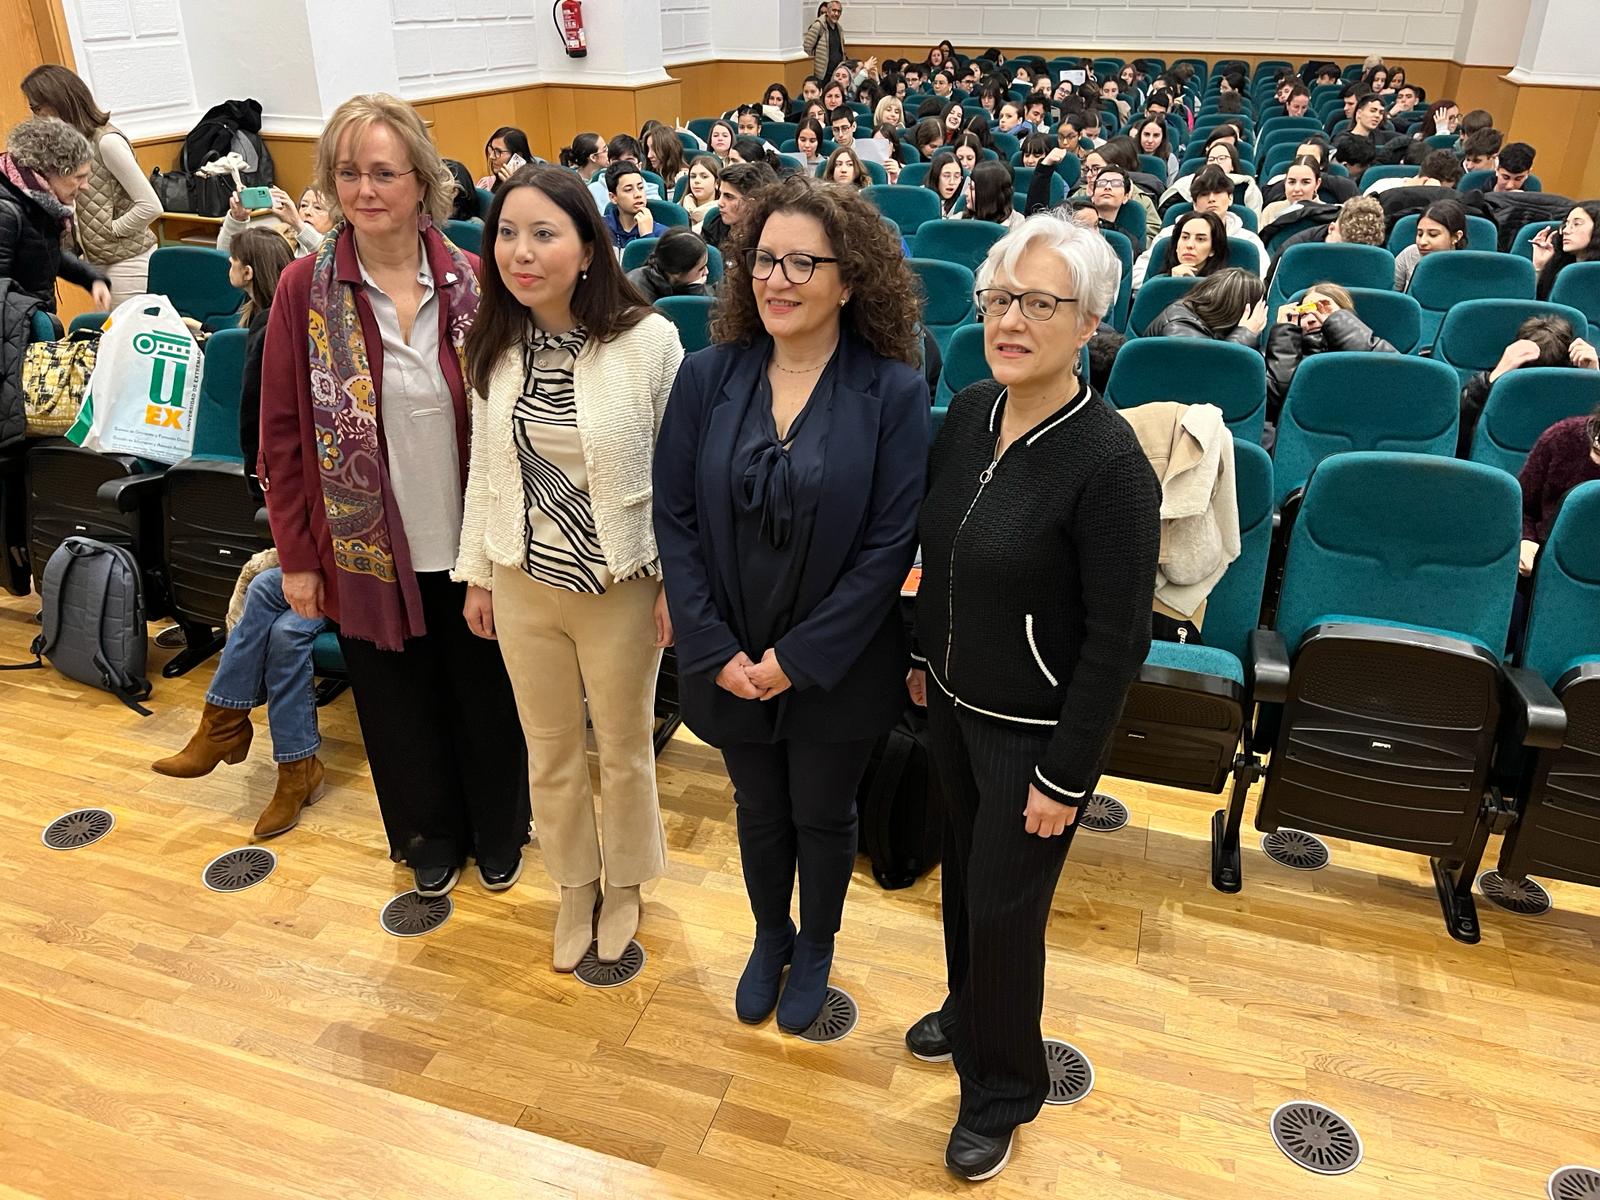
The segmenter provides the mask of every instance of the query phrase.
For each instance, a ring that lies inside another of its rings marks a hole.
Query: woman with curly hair
[[[39,299],[45,311],[55,312],[57,275],[87,290],[98,307],[110,308],[113,293],[107,275],[66,248],[64,236],[74,228],[74,202],[88,181],[93,166],[90,145],[81,133],[57,118],[36,117],[15,125],[7,135],[5,152],[0,154],[0,278],[10,278],[17,290]]]
[[[734,786],[741,857],[756,929],[753,949],[736,991],[736,1013],[746,1023],[761,1023],[775,1008],[782,1031],[803,1032],[821,1012],[857,844],[855,796],[873,745],[902,715],[907,647],[896,602],[912,559],[929,442],[929,396],[920,363],[920,296],[893,233],[858,191],[794,175],[748,199],[732,239],[711,346],[687,358],[677,377],[662,425],[653,472],[655,529],[677,642],[682,716],[698,737],[721,749]],[[796,872],[800,879],[800,929],[789,919]]]

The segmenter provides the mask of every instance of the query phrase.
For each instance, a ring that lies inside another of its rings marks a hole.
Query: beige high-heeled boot
[[[560,887],[561,903],[555,929],[552,966],[556,972],[569,973],[575,969],[594,942],[595,913],[601,903],[597,880],[579,887]]]
[[[639,928],[641,903],[640,887],[636,885],[623,887],[607,885],[597,925],[597,958],[604,963],[614,963],[620,960]]]

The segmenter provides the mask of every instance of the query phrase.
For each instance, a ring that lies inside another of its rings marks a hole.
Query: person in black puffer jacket
[[[1572,326],[1563,318],[1556,316],[1534,316],[1524,320],[1516,330],[1516,339],[1507,346],[1492,370],[1475,372],[1464,385],[1460,399],[1457,458],[1470,458],[1476,429],[1494,383],[1508,372],[1524,367],[1571,367],[1583,369],[1600,369],[1600,357],[1590,342],[1575,336]]]
[[[1346,351],[1398,353],[1395,346],[1375,334],[1355,313],[1353,297],[1343,287],[1329,283],[1317,283],[1307,290],[1303,303],[1316,306],[1308,311],[1299,311],[1299,305],[1292,303],[1282,305],[1268,336],[1266,351],[1268,419],[1275,423],[1298,367],[1305,357],[1325,351]]]
[[[1253,272],[1240,268],[1227,268],[1203,279],[1181,298],[1165,308],[1144,331],[1144,336],[1189,337],[1232,342],[1254,348],[1267,322],[1262,280]]]
[[[668,296],[708,296],[708,249],[705,240],[687,228],[673,228],[659,238],[645,263],[627,273],[627,278],[650,304]]]
[[[91,148],[83,135],[59,119],[36,117],[12,127],[0,163],[0,278],[11,278],[15,287],[39,299],[46,311],[55,312],[57,276],[89,290],[97,308],[110,308],[111,294],[108,277],[63,246],[73,227],[73,203],[91,171]]]

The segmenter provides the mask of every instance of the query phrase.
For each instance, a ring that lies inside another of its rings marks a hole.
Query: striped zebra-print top
[[[587,341],[587,331],[580,327],[561,335],[533,331],[524,345],[524,385],[513,411],[513,433],[526,502],[524,570],[537,581],[568,591],[600,595],[613,583],[596,530],[581,439],[578,428],[573,377],[573,363]],[[630,578],[654,577],[660,569],[651,565]]]

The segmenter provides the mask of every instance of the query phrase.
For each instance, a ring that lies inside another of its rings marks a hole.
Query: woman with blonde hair
[[[464,617],[465,585],[452,582],[461,533],[470,421],[462,353],[479,301],[478,260],[447,240],[438,227],[450,210],[454,182],[416,111],[392,95],[355,96],[335,109],[318,141],[313,185],[329,199],[336,223],[315,251],[284,269],[268,327],[262,390],[262,478],[287,601],[299,616],[336,620],[392,858],[413,870],[418,894],[435,897],[453,889],[467,856],[475,857],[483,886],[500,891],[516,882],[529,829],[525,749],[511,687],[496,643],[473,635]]]

